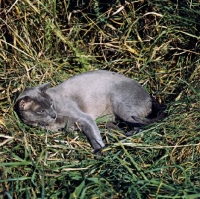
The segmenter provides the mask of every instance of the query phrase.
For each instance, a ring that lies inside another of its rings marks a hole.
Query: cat
[[[98,70],[83,73],[72,77],[55,87],[49,88],[50,83],[45,83],[36,87],[30,88],[26,88],[18,98],[15,107],[17,113],[23,122],[32,126],[41,126],[44,128],[53,132],[62,129],[69,131],[74,129],[78,129],[84,132],[94,150],[94,153],[100,151],[105,145],[102,140],[99,130],[94,120],[103,116],[109,116],[111,121],[118,119],[124,122],[131,128],[143,126],[163,119],[165,115],[163,106],[157,102],[154,98],[149,95],[139,83],[132,79],[117,73],[104,70]],[[148,118],[153,112],[156,114],[154,118]]]

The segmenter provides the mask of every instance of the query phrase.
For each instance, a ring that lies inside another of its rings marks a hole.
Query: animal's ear
[[[19,110],[28,110],[28,109],[32,103],[33,101],[33,99],[31,97],[27,96],[23,97],[23,98],[19,100]]]
[[[37,87],[40,89],[40,91],[44,93],[49,85],[51,85],[51,82],[46,82],[48,83],[45,83]]]

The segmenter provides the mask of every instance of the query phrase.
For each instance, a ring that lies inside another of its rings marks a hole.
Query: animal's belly
[[[102,99],[101,101],[97,100],[88,100],[86,103],[85,101],[82,111],[91,116],[94,120],[101,117],[110,115],[112,116],[113,114],[111,105],[106,101]]]
[[[101,105],[98,106],[98,105],[94,107],[90,107],[86,110],[84,112],[91,116],[94,120],[98,118],[100,118],[106,116],[113,116],[113,114],[111,110],[111,107],[108,107]]]

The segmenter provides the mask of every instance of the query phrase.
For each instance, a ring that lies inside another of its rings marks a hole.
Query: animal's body
[[[163,113],[158,113],[156,117],[152,119],[145,118],[155,109],[157,112],[161,111],[162,106],[147,93],[139,83],[123,75],[109,71],[97,70],[99,71],[86,72],[72,77],[57,86],[48,89],[48,83],[35,87],[25,89],[23,93],[20,95],[16,104],[17,112],[24,123],[34,126],[41,126],[52,131],[56,131],[59,129],[65,129],[67,130],[77,128],[82,130],[87,137],[92,147],[96,150],[98,150],[105,146],[100,135],[100,132],[94,120],[99,117],[107,115],[111,117],[113,121],[118,118],[126,123],[130,126],[133,127],[145,125],[159,120],[163,118]]]

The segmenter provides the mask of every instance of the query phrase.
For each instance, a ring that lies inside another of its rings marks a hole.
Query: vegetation
[[[4,1],[0,2],[0,106],[0,194],[1,198],[15,199],[20,198],[67,198],[71,199],[86,198],[129,198],[176,198],[195,199],[200,198],[200,19],[200,2],[196,0],[183,0],[179,1],[169,0],[108,1],[98,0],[74,0],[68,1],[44,0]],[[141,83],[148,92],[167,105],[168,117],[161,122],[150,125],[137,135],[130,137],[125,137],[122,132],[105,129],[105,123],[98,124],[107,147],[105,156],[97,157],[92,152],[91,148],[84,135],[78,132],[68,133],[58,132],[54,134],[38,128],[34,128],[24,125],[17,116],[13,108],[17,95],[27,86],[34,86],[51,80],[53,87],[69,77],[82,72],[96,69],[104,69],[118,72],[135,79]]]

